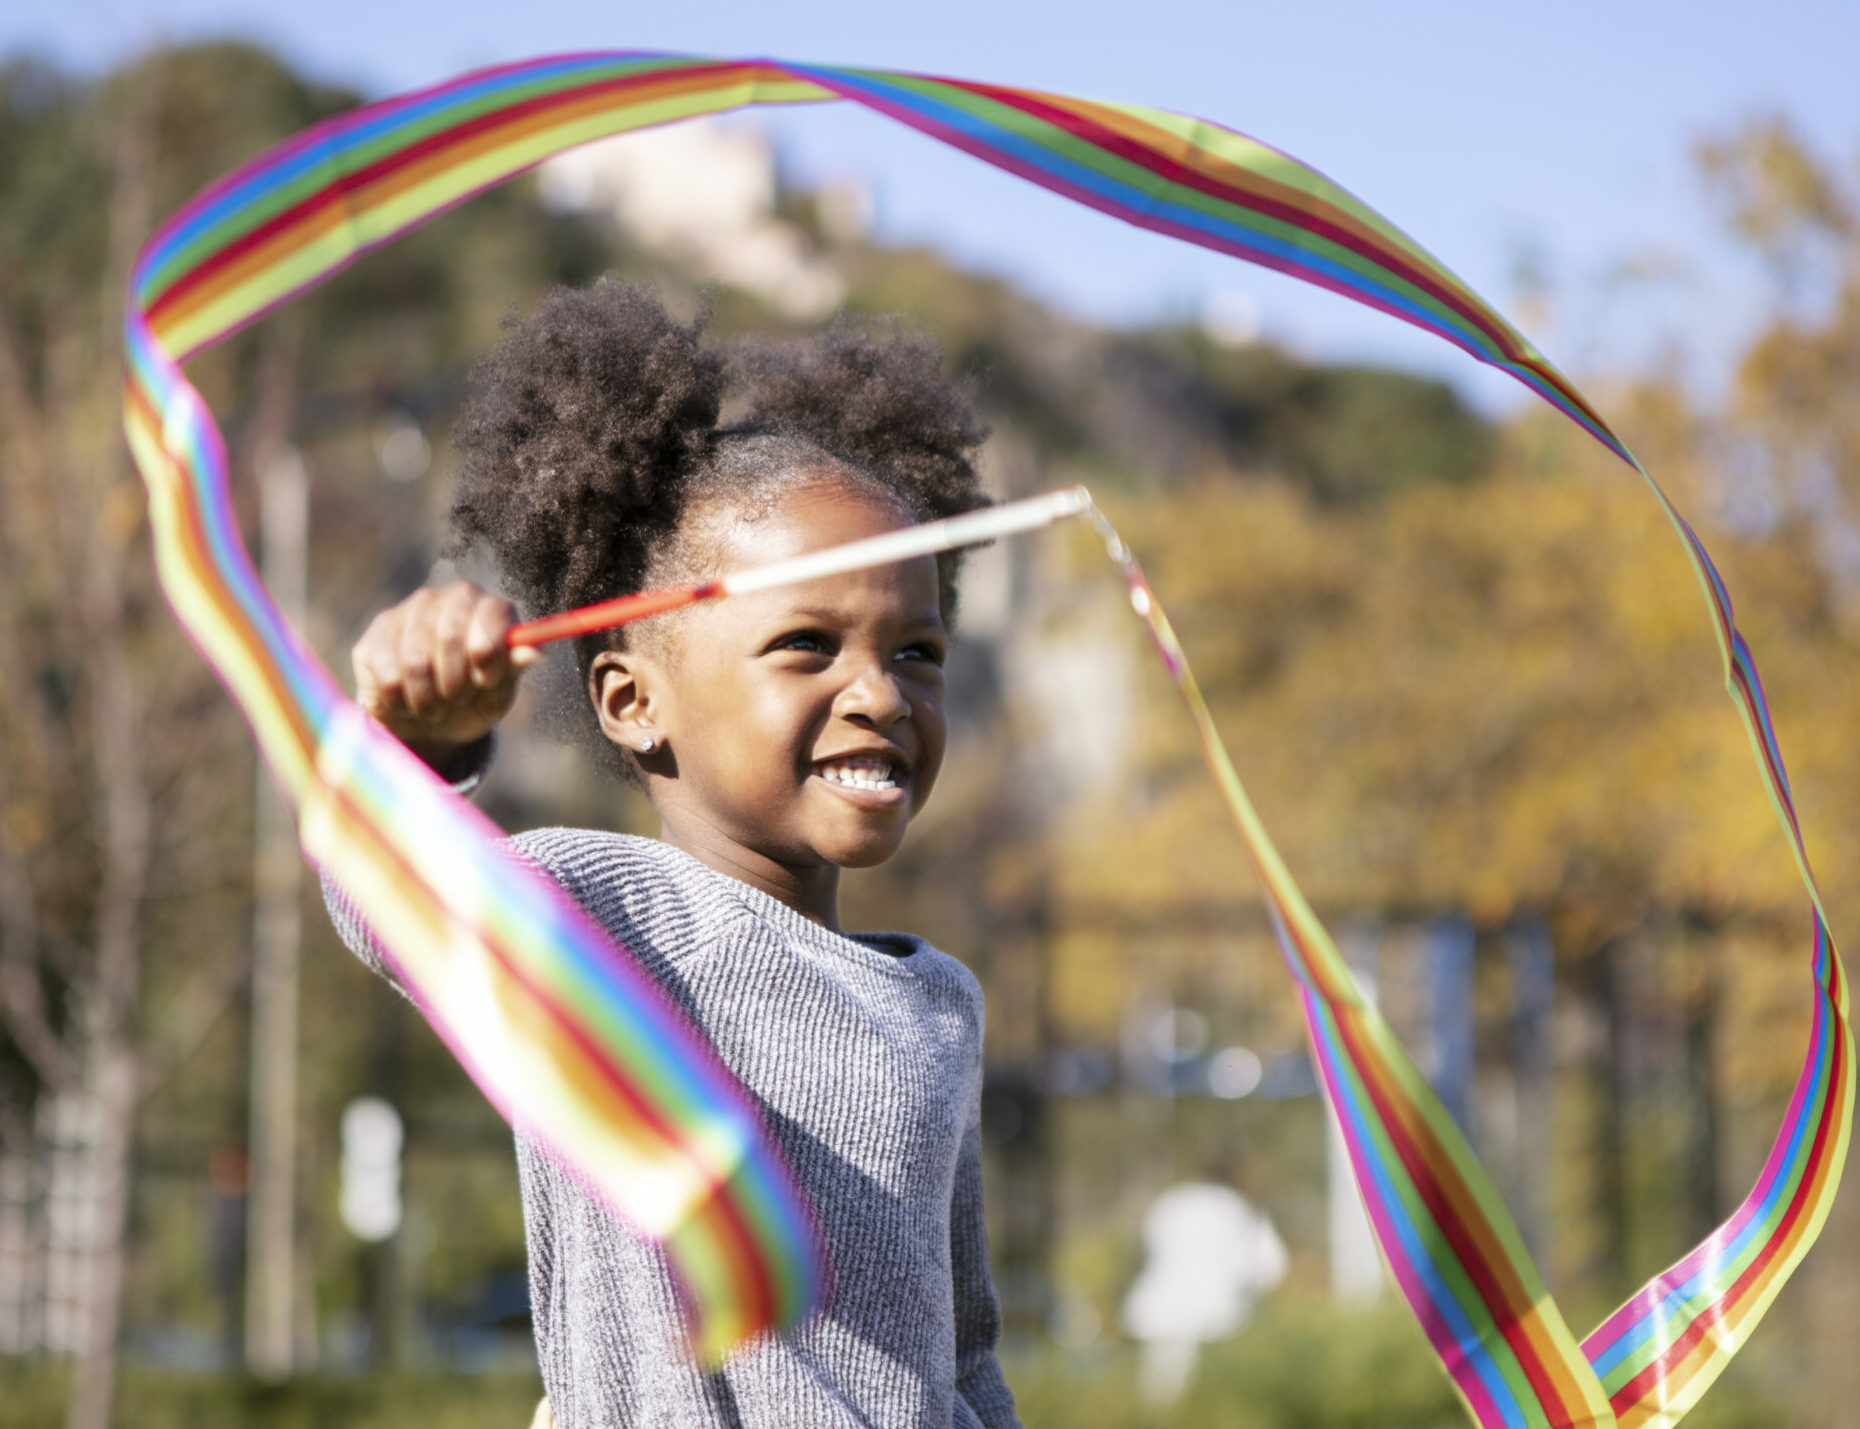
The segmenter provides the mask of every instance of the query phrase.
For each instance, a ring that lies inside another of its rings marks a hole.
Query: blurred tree
[[[1700,144],[1700,164],[1733,232],[1765,260],[1780,283],[1782,302],[1739,366],[1729,417],[1729,436],[1742,443],[1741,458],[1726,475],[1725,498],[1750,519],[1799,522],[1811,528],[1814,549],[1835,578],[1845,619],[1860,619],[1860,415],[1852,396],[1860,382],[1860,195],[1808,147],[1786,119],[1771,116]]]
[[[1637,1133],[1636,1098],[1672,1095],[1683,1105],[1691,1170],[1717,1166],[1715,1079],[1702,1074],[1721,998],[1707,958],[1678,959],[1647,994],[1638,951],[1685,938],[1697,950],[1737,928],[1761,930],[1801,994],[1803,893],[1737,721],[1720,692],[1718,655],[1678,542],[1637,478],[1579,437],[1543,431],[1526,417],[1485,481],[1469,486],[1413,485],[1367,508],[1326,507],[1288,483],[1210,480],[1117,509],[1172,613],[1265,822],[1320,909],[1417,923],[1461,910],[1492,931],[1526,916],[1549,924],[1568,990],[1593,1008],[1593,1191],[1604,1228],[1590,1264],[1607,1279],[1627,1272],[1636,1187],[1622,1159]],[[1710,535],[1733,579],[1804,800],[1803,822],[1828,888],[1852,887],[1856,844],[1836,812],[1860,792],[1860,770],[1834,733],[1860,719],[1860,667],[1851,636],[1826,618],[1829,579],[1792,530],[1756,540],[1723,530]],[[1093,906],[1243,908],[1253,895],[1171,692],[1149,680],[1137,785],[1067,828],[1056,922],[1086,927]],[[1652,468],[1677,489],[1705,487],[1714,444],[1669,389],[1621,391],[1611,405]],[[1112,965],[1098,1006],[1125,1003],[1155,968]],[[1672,1024],[1676,1079],[1635,1047],[1653,1023]],[[1701,1230],[1718,1193],[1707,1183],[1669,1224]],[[1778,1036],[1766,1085],[1787,1084],[1799,1044]]]
[[[1705,138],[1696,147],[1697,162],[1734,232],[1774,265],[1786,284],[1808,275],[1801,271],[1826,262],[1832,249],[1836,255],[1852,240],[1856,220],[1853,202],[1785,115],[1776,114],[1752,120],[1729,133]]]
[[[121,297],[134,253],[159,212],[267,135],[298,128],[330,105],[256,52],[220,47],[153,58],[84,90],[27,63],[10,67],[0,84],[0,516],[6,588],[0,628],[0,956],[0,1009],[9,1038],[9,1154],[45,1157],[50,1196],[67,1202],[47,1218],[44,1342],[80,1355],[68,1420],[73,1429],[103,1429],[110,1419],[121,1318],[136,1106],[191,1052],[232,999],[244,972],[236,938],[203,936],[227,910],[205,900],[178,930],[163,915],[172,889],[221,885],[245,825],[246,794],[228,776],[250,760],[203,757],[228,737],[231,715],[161,607],[146,550],[141,489],[129,469],[119,434]],[[222,363],[221,384],[237,391],[254,348],[249,342]],[[170,976],[152,990],[144,967],[159,952]]]
[[[1447,383],[1380,368],[1308,363],[1266,342],[1224,346],[1197,328],[1152,335],[1144,345],[1152,358],[1163,355],[1185,367],[1185,399],[1218,436],[1213,452],[1238,473],[1274,473],[1325,503],[1361,501],[1417,484],[1461,484],[1483,473],[1494,453],[1491,429]]]
[[[847,255],[853,305],[869,312],[903,312],[942,342],[957,368],[978,374],[986,399],[1002,421],[1034,444],[1043,459],[1077,462],[1102,483],[1104,475],[1149,487],[1174,485],[1210,468],[1251,477],[1273,475],[1330,504],[1361,502],[1414,484],[1463,484],[1487,471],[1495,452],[1494,431],[1448,384],[1392,370],[1305,361],[1266,341],[1227,345],[1201,328],[1177,325],[1132,332],[1104,332],[1061,317],[996,279],[961,273],[927,251],[863,250]]]

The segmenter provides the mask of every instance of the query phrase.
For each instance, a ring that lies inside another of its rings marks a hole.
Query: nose
[[[841,691],[835,702],[835,714],[875,730],[882,730],[911,714],[912,708],[894,673],[874,663],[863,665]]]

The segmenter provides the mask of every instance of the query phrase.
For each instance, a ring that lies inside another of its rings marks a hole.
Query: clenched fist
[[[519,617],[514,604],[469,582],[461,581],[440,589],[422,589],[376,616],[352,652],[357,702],[425,761],[436,766],[490,732],[511,708],[522,671],[542,658],[535,647],[509,648],[506,636]]]

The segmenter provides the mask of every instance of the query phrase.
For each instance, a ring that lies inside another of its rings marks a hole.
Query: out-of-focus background
[[[0,16],[0,1426],[521,1425],[537,1398],[509,1134],[413,1011],[337,945],[242,728],[155,593],[142,499],[119,440],[118,298],[134,248],[186,195],[276,138],[364,99],[483,60],[616,42],[897,64],[1165,103],[1232,122],[1323,166],[1433,245],[1563,361],[1707,535],[1760,656],[1837,938],[1860,924],[1860,196],[1854,19],[1829,7],[1573,9],[1553,34],[1435,4],[1396,23],[1315,5],[1298,19],[1164,4],[1130,37],[1121,13],[1086,6],[1072,27],[957,4],[937,36],[820,7],[783,20],[716,6],[718,23],[463,5],[375,14],[342,1],[287,19],[198,4],[33,6]],[[1003,497],[1086,480],[1115,515],[1172,611],[1242,770],[1286,857],[1488,1165],[1578,1332],[1726,1216],[1754,1179],[1803,1053],[1809,992],[1806,901],[1727,701],[1701,602],[1670,531],[1637,480],[1563,421],[1386,319],[1062,208],[875,122],[790,116],[690,125],[588,149],[473,202],[193,364],[230,441],[250,543],[334,668],[373,611],[452,569],[442,558],[452,422],[466,369],[548,285],[619,271],[692,311],[708,289],[720,334],[803,332],[840,308],[906,315],[979,382],[995,428],[987,472]],[[988,992],[987,1177],[1006,1367],[1030,1426],[1452,1426],[1463,1416],[1380,1269],[1330,1135],[1271,933],[1184,721],[1090,540],[1058,533],[974,558],[954,671],[955,737],[940,793],[898,860],[849,883],[849,924],[921,931],[976,970]],[[1748,1349],[1690,1422],[1723,1428],[1860,1425],[1860,1228],[1850,1195]],[[650,832],[650,811],[550,736],[548,678],[520,706],[482,801],[507,828],[566,821]]]

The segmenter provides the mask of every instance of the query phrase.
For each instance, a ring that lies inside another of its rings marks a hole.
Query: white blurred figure
[[[1159,1406],[1175,1402],[1185,1391],[1201,1345],[1234,1334],[1250,1320],[1258,1296],[1280,1284],[1287,1272],[1286,1248],[1267,1217],[1229,1186],[1211,1182],[1185,1182],[1162,1191],[1146,1211],[1141,1232],[1147,1258],[1121,1309],[1125,1331],[1141,1346],[1140,1390],[1148,1403]]]

